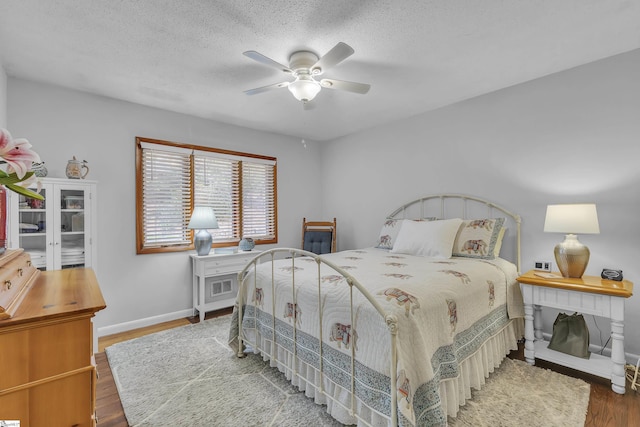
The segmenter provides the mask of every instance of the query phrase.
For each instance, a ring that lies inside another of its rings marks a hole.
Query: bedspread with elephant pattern
[[[438,386],[440,380],[458,376],[458,363],[477,350],[485,340],[499,332],[508,322],[510,317],[522,317],[522,304],[516,277],[516,266],[502,259],[486,260],[460,258],[440,259],[390,253],[385,249],[367,248],[329,254],[322,256],[350,274],[378,300],[387,313],[395,313],[398,319],[397,380],[399,421],[401,425],[438,425],[446,423],[446,416],[439,405]],[[345,277],[323,263],[320,268],[313,258],[297,257],[257,265],[257,282],[251,270],[246,280],[245,299],[236,303],[244,306],[243,331],[249,341],[260,338],[270,340],[274,335],[278,345],[293,351],[295,335],[297,357],[317,369],[320,365],[320,344],[322,348],[324,375],[337,384],[349,390],[350,354],[355,351],[356,395],[363,403],[382,414],[390,412],[390,342],[388,329],[383,318],[367,300],[354,288],[352,297]],[[238,333],[237,308],[231,325],[230,338],[232,345]],[[322,312],[322,340],[318,339],[320,332],[318,311]],[[351,297],[353,301],[353,312],[349,309]]]

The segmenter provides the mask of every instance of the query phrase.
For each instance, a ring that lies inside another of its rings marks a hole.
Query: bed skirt
[[[460,375],[456,378],[447,379],[440,382],[440,394],[444,411],[448,416],[453,417],[457,415],[459,408],[465,404],[466,400],[471,398],[471,389],[479,389],[484,385],[487,378],[501,363],[509,352],[518,348],[517,343],[524,335],[524,323],[522,318],[512,320],[500,331],[487,340],[478,350],[460,363]]]
[[[325,376],[321,377],[317,369],[297,358],[297,366],[294,366],[296,359],[289,350],[277,345],[274,359],[271,339],[261,335],[259,337],[262,357],[273,367],[277,367],[293,385],[297,387],[316,403],[326,405],[328,414],[343,424],[363,426],[386,426],[391,425],[389,418],[372,409],[356,398],[355,403],[356,411],[367,423],[362,422],[350,414],[351,402],[351,395],[350,391],[336,384]],[[471,389],[481,389],[490,374],[498,367],[510,351],[517,349],[517,341],[523,337],[523,319],[511,319],[507,324],[489,338],[472,354],[459,362],[460,376],[441,380],[439,390],[443,412],[450,417],[455,417],[461,407],[471,396]],[[322,380],[324,393],[317,390]],[[252,336],[248,344],[256,338]],[[249,347],[247,351],[255,351]],[[332,396],[329,400],[326,395]],[[294,369],[297,375],[293,375]]]

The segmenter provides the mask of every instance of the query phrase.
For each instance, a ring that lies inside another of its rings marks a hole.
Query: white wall
[[[10,77],[8,83],[8,121],[12,134],[27,138],[46,163],[50,176],[63,178],[67,160],[73,156],[88,161],[90,171],[87,178],[98,181],[99,231],[98,279],[108,307],[96,316],[97,331],[113,331],[114,325],[156,317],[157,321],[184,316],[191,307],[191,270],[188,252],[151,255],[135,255],[135,136],[141,136],[274,156],[278,158],[278,211],[279,245],[299,247],[302,217],[314,217],[321,211],[319,148],[317,143],[308,140],[304,148],[299,139],[255,131],[215,122]]]
[[[579,237],[592,251],[587,274],[599,275],[602,267],[622,269],[626,278],[640,286],[640,214],[640,78],[640,50],[631,52],[479,97],[439,110],[323,144],[323,185],[325,217],[338,217],[339,225],[340,249],[370,246],[376,239],[385,216],[402,204],[424,195],[443,192],[463,193],[483,196],[523,216],[523,270],[531,269],[535,260],[553,260],[553,248],[563,235],[542,233],[546,204],[582,202],[596,202],[601,230],[600,235],[585,235]],[[636,295],[626,301],[626,351],[640,355],[640,296]],[[592,318],[588,315],[593,344],[602,344]],[[556,313],[545,313],[545,329],[549,332]],[[601,318],[598,325],[606,338],[609,327]]]
[[[7,128],[7,76],[5,70],[0,63],[0,127]]]
[[[545,208],[549,203],[596,202],[602,234],[581,236],[581,240],[591,248],[592,256],[587,274],[598,274],[603,267],[622,269],[627,279],[640,283],[639,251],[635,245],[640,239],[640,169],[636,166],[640,155],[640,51],[635,51],[523,84],[422,115],[323,144],[308,142],[306,150],[296,138],[269,134],[13,78],[8,79],[7,123],[13,134],[29,138],[53,176],[63,176],[67,160],[73,155],[90,162],[89,178],[99,180],[99,279],[108,307],[95,320],[104,329],[124,322],[183,313],[191,307],[190,270],[187,254],[135,255],[134,139],[136,135],[259,153],[278,157],[278,181],[280,246],[299,246],[300,218],[305,217],[338,217],[340,250],[370,245],[376,240],[383,218],[400,204],[426,194],[446,192],[476,194],[501,204],[523,216],[523,266],[528,269],[534,260],[553,260],[552,248],[563,236],[542,233]],[[627,352],[640,354],[640,302],[639,296],[627,299]],[[588,318],[593,344],[601,343],[592,319]],[[605,337],[610,328],[602,320],[598,324]],[[556,314],[546,313],[546,331]]]

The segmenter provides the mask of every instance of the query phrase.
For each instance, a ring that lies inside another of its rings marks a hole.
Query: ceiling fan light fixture
[[[243,91],[248,95],[254,95],[278,88],[288,87],[294,97],[305,104],[314,99],[323,87],[360,94],[366,94],[370,88],[369,84],[360,83],[334,79],[313,79],[332,67],[340,63],[354,53],[354,49],[341,41],[322,57],[309,50],[299,50],[290,54],[288,67],[255,51],[245,51],[244,55],[260,63],[277,69],[291,75],[296,79],[292,82],[282,82]]]
[[[304,102],[311,101],[320,92],[321,88],[320,84],[316,81],[310,76],[306,75],[299,75],[296,80],[288,85],[289,90],[297,100]]]

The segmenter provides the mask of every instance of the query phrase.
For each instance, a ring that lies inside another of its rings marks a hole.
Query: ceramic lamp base
[[[557,265],[563,277],[570,278],[581,278],[585,272],[590,256],[590,252],[587,246],[584,245],[580,242],[575,234],[569,234],[565,236],[565,240],[555,246],[554,253]]]
[[[195,234],[194,243],[195,248],[198,256],[203,256],[207,255],[210,253],[212,242],[212,237],[210,233],[205,229],[201,229]]]

